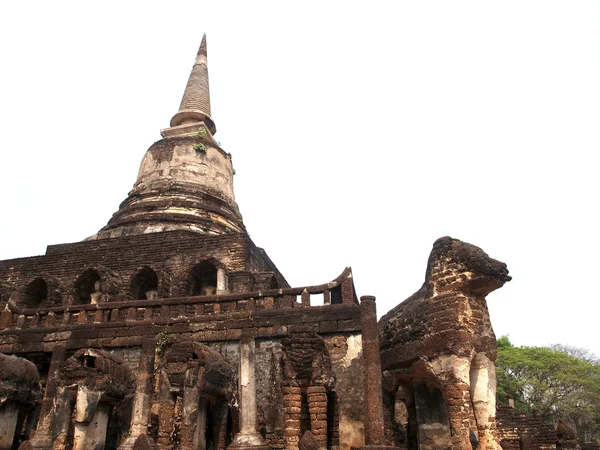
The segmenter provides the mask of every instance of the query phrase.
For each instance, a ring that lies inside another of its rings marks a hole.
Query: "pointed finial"
[[[212,135],[216,134],[216,127],[210,116],[211,112],[207,62],[207,57],[206,34],[204,34],[181,102],[179,110],[170,121],[171,129],[163,130],[161,134],[177,135],[181,132],[172,128],[177,127],[184,125],[190,126],[204,123]]]
[[[202,55],[207,56],[206,37],[206,33],[204,33],[197,55]]]

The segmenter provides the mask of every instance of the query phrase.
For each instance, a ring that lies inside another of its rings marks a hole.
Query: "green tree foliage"
[[[555,423],[562,418],[574,425],[579,436],[587,440],[600,438],[600,368],[595,357],[585,350],[556,345],[550,348],[540,347],[514,347],[506,335],[498,339],[498,358],[496,362],[498,390],[498,401],[508,403],[508,398],[513,398],[517,409],[530,415],[540,417],[545,421]]]

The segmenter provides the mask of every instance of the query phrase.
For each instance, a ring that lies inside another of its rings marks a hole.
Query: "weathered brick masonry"
[[[141,449],[259,450],[276,449],[375,449],[468,450],[477,445],[479,449],[550,449],[553,430],[499,407],[496,421],[495,374],[496,344],[485,297],[510,279],[506,265],[488,257],[480,248],[446,237],[434,242],[423,287],[377,322],[375,297],[356,295],[351,269],[325,284],[292,288],[263,249],[256,246],[248,236],[234,196],[232,159],[213,138],[217,130],[210,111],[206,42],[203,38],[179,110],[144,157],[134,186],[106,226],[83,242],[48,246],[45,255],[0,261],[0,449],[88,450]]]
[[[203,38],[180,108],[158,142],[151,146],[144,157],[134,186],[104,229],[82,242],[49,246],[45,255],[0,261],[0,449],[198,449],[225,450],[298,448],[301,437],[321,448],[343,449],[372,443],[365,422],[376,416],[380,383],[365,391],[365,359],[371,373],[380,374],[378,359],[364,358],[362,337],[366,328],[371,329],[367,354],[377,349],[374,297],[359,303],[349,268],[329,284],[291,288],[263,249],[256,247],[247,234],[234,197],[231,158],[213,138],[216,128],[210,114],[206,44]],[[370,406],[365,414],[361,406],[365,400]]]
[[[360,337],[361,333],[360,308],[353,296],[342,298],[342,303],[310,307],[310,294],[330,295],[351,279],[348,270],[338,280],[323,286],[294,289],[290,288],[206,296],[136,300],[110,301],[94,304],[71,305],[40,309],[25,309],[12,304],[3,312],[0,336],[0,352],[13,354],[37,362],[40,372],[47,377],[45,398],[40,407],[47,415],[56,413],[57,389],[62,393],[66,387],[55,379],[58,389],[52,386],[50,365],[54,362],[60,372],[62,363],[82,349],[104,349],[119,358],[121,364],[135,369],[138,383],[156,378],[152,368],[163,363],[160,355],[179,342],[200,342],[218,350],[234,363],[238,357],[237,343],[244,332],[251,332],[258,346],[257,359],[268,362],[256,370],[263,375],[257,378],[260,391],[264,391],[269,403],[259,402],[260,427],[274,448],[281,448],[286,427],[283,416],[276,414],[271,401],[285,398],[288,379],[297,384],[296,377],[282,376],[279,367],[285,367],[286,342],[300,331],[311,334],[321,345],[315,350],[302,344],[294,357],[302,362],[306,351],[313,352],[316,361],[330,360],[331,372],[326,382],[333,395],[325,398],[334,398],[338,401],[328,409],[327,401],[319,403],[319,419],[304,426],[301,431],[326,429],[321,423],[344,423],[345,419],[332,415],[341,409],[354,410],[356,403],[363,401],[359,389],[346,395],[335,390],[335,383],[361,385]],[[176,405],[169,400],[166,407],[155,406],[157,421],[150,412],[150,437],[156,437],[160,447],[168,448],[168,438],[179,425],[170,422]],[[121,421],[114,425],[109,422],[122,420],[120,416],[111,415],[106,426],[119,430],[123,441],[134,422]],[[62,434],[47,437],[47,442],[60,438],[63,445],[70,438],[67,424],[61,427]],[[145,395],[160,397],[160,387],[133,397],[134,402],[142,401],[136,398]],[[330,433],[330,441],[339,440],[340,425]],[[358,370],[348,370],[348,360],[357,365]],[[224,445],[228,436],[221,436],[220,446]],[[328,354],[340,354],[341,358],[331,359]],[[315,394],[308,390],[309,405]],[[181,405],[175,412],[184,418]],[[32,437],[32,430],[22,438]],[[360,412],[352,415],[361,420]],[[159,399],[153,405],[162,404]],[[119,290],[113,296],[119,297]]]
[[[466,450],[476,441],[479,449],[500,449],[495,430],[495,378],[496,340],[491,324],[485,298],[488,293],[500,287],[510,279],[506,265],[490,258],[480,248],[445,236],[435,242],[428,262],[425,282],[419,291],[382,317],[379,323],[382,367],[386,376],[387,400],[383,403],[390,409],[385,415],[388,421],[388,440],[402,438],[410,448],[431,449],[448,448]],[[402,408],[407,416],[403,426],[393,421],[398,407]],[[394,426],[404,428],[394,433]]]
[[[187,231],[166,232],[49,246],[46,255],[34,257],[0,261],[0,276],[4,282],[6,294],[0,298],[5,305],[9,295],[18,304],[27,303],[27,289],[38,277],[48,285],[48,296],[37,306],[46,307],[76,304],[78,300],[76,290],[78,278],[88,270],[96,271],[100,277],[103,302],[135,299],[131,286],[136,275],[146,267],[155,272],[158,278],[158,296],[163,297],[178,297],[190,295],[190,274],[195,266],[207,261],[225,269],[229,275],[232,292],[245,292],[276,287],[288,287],[287,283],[262,249],[257,248],[246,234],[235,234],[216,236],[207,236]]]
[[[515,410],[507,405],[498,404],[497,409],[497,425],[500,442],[504,450],[548,450],[557,448],[557,434],[552,424],[543,424],[540,418],[533,418],[521,413],[516,412]]]

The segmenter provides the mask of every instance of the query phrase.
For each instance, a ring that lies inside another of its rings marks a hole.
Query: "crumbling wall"
[[[133,346],[131,347],[118,347],[106,349],[109,354],[114,355],[126,366],[127,366],[131,373],[135,373],[139,366],[140,359],[142,354],[142,346]]]
[[[155,272],[158,279],[157,297],[161,298],[189,296],[189,274],[196,265],[205,261],[211,261],[226,271],[229,277],[229,291],[234,292],[246,292],[254,289],[254,273],[261,281],[257,284],[261,289],[270,288],[288,287],[287,283],[263,250],[256,247],[245,233],[217,236],[206,236],[184,231],[174,231],[144,235],[49,246],[46,255],[0,261],[0,306],[12,299],[15,304],[25,308],[52,307],[77,303],[77,289],[84,273],[94,271],[99,277],[98,295],[93,303],[133,300],[132,284],[142,269],[149,268]],[[35,280],[42,280],[48,286],[43,302],[33,306],[27,302],[28,289]],[[239,284],[237,273],[247,274],[245,282]]]
[[[140,258],[156,250],[149,247],[167,242],[175,248],[154,256],[167,260],[174,292],[188,266],[208,254],[209,249],[232,239],[243,247],[226,250],[234,262],[238,251],[244,253],[243,241],[235,241],[234,236],[202,237],[205,255],[186,250],[176,257],[178,241],[137,236],[142,245],[135,261],[123,261],[118,250],[133,244],[126,238],[86,242],[50,249],[47,256],[0,263],[11,292],[26,285],[20,278],[48,261],[48,272],[74,280],[73,272],[92,269],[102,278],[113,279],[119,293],[99,292],[98,303],[35,309],[26,309],[14,304],[15,296],[0,316],[0,350],[43,359],[46,389],[37,418],[31,422],[35,432],[23,445],[46,450],[59,446],[105,445],[126,450],[145,445],[149,448],[182,448],[199,437],[198,433],[190,433],[195,401],[194,385],[185,381],[195,369],[187,366],[194,357],[164,362],[190,342],[210,348],[239,370],[243,336],[251,336],[255,343],[256,428],[272,449],[286,449],[285,407],[298,408],[298,416],[320,447],[343,449],[364,444],[362,332],[361,311],[351,284],[351,273],[348,269],[333,282],[317,286],[208,296],[115,301],[120,294],[131,292],[130,282],[137,271],[147,268],[158,273],[160,264]],[[218,392],[206,390],[198,393],[201,414],[196,415],[196,430],[206,428],[206,438],[223,450],[237,431],[241,431],[241,397],[231,396],[227,409],[217,402]],[[302,352],[288,351],[296,360],[288,365],[295,374],[287,378],[307,381],[284,386],[284,341],[291,338]],[[240,270],[229,274],[233,280],[238,273],[269,284],[273,274]],[[311,295],[322,297],[325,305],[311,307]],[[162,233],[187,240],[189,232]],[[52,268],[62,258],[69,261],[59,271]],[[199,249],[197,237],[192,236],[187,244]],[[287,388],[300,389],[300,400],[294,397],[297,393],[286,392]],[[118,386],[121,379],[131,380],[132,384]],[[91,276],[84,279],[89,284],[98,280]],[[132,373],[131,378],[122,377],[122,373]],[[65,293],[69,296],[72,289],[66,286]],[[86,263],[76,269],[77,261]]]
[[[503,450],[551,450],[556,449],[557,435],[553,425],[549,424],[543,424],[540,418],[533,418],[518,412],[513,408],[507,405],[497,404],[497,433]]]
[[[208,445],[217,450],[224,450],[227,445],[227,425],[230,407],[237,391],[237,371],[233,362],[226,359],[217,351],[199,342],[182,340],[175,342],[167,348],[160,349],[155,371],[151,418],[151,432],[160,448],[204,448]]]
[[[328,418],[330,422],[328,448],[334,449],[347,450],[351,447],[359,447],[363,445],[365,440],[364,423],[364,374],[364,362],[362,356],[362,335],[358,333],[342,333],[326,336],[325,339],[331,360],[332,370],[336,381],[335,386],[329,397],[330,402],[328,404],[329,412]]]
[[[281,368],[282,348],[280,340],[262,339],[256,341],[255,364],[256,390],[258,423],[259,431],[272,449],[285,449],[284,430],[284,409],[280,407],[273,407],[273,405],[283,405],[283,396],[281,387],[282,375]]]

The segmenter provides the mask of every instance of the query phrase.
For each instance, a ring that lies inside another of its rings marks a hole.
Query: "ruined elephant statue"
[[[197,448],[206,448],[207,435],[212,437],[214,450],[225,450],[227,443],[227,425],[230,409],[235,410],[237,406],[236,400],[237,386],[237,368],[221,355],[218,351],[198,342],[182,341],[174,344],[161,356],[152,409],[152,414],[157,425],[153,432],[159,446],[175,445],[180,449]],[[210,422],[214,426],[207,432],[207,427]]]
[[[479,450],[500,450],[495,433],[495,410],[496,380],[494,363],[497,353],[496,340],[491,324],[485,296],[510,280],[506,265],[491,258],[478,247],[449,237],[442,237],[435,242],[427,266],[425,282],[419,290],[380,319],[379,323],[382,369],[392,388],[387,393],[394,398],[386,404],[404,403],[408,412],[408,448],[433,449],[471,450],[476,440]]]
[[[14,355],[7,355],[0,353],[0,450],[7,450],[12,448],[19,421],[19,417],[23,418],[35,405],[41,398],[38,369],[32,362]]]
[[[56,450],[65,448],[72,443],[73,450],[83,450],[89,448],[104,448],[107,437],[108,421],[117,419],[116,427],[126,430],[128,423],[126,416],[130,407],[129,401],[133,394],[135,387],[133,375],[122,359],[104,350],[85,348],[77,351],[63,363],[57,381],[56,391],[53,395],[51,410],[38,421],[36,431],[31,440],[23,443],[21,448],[48,449]]]

